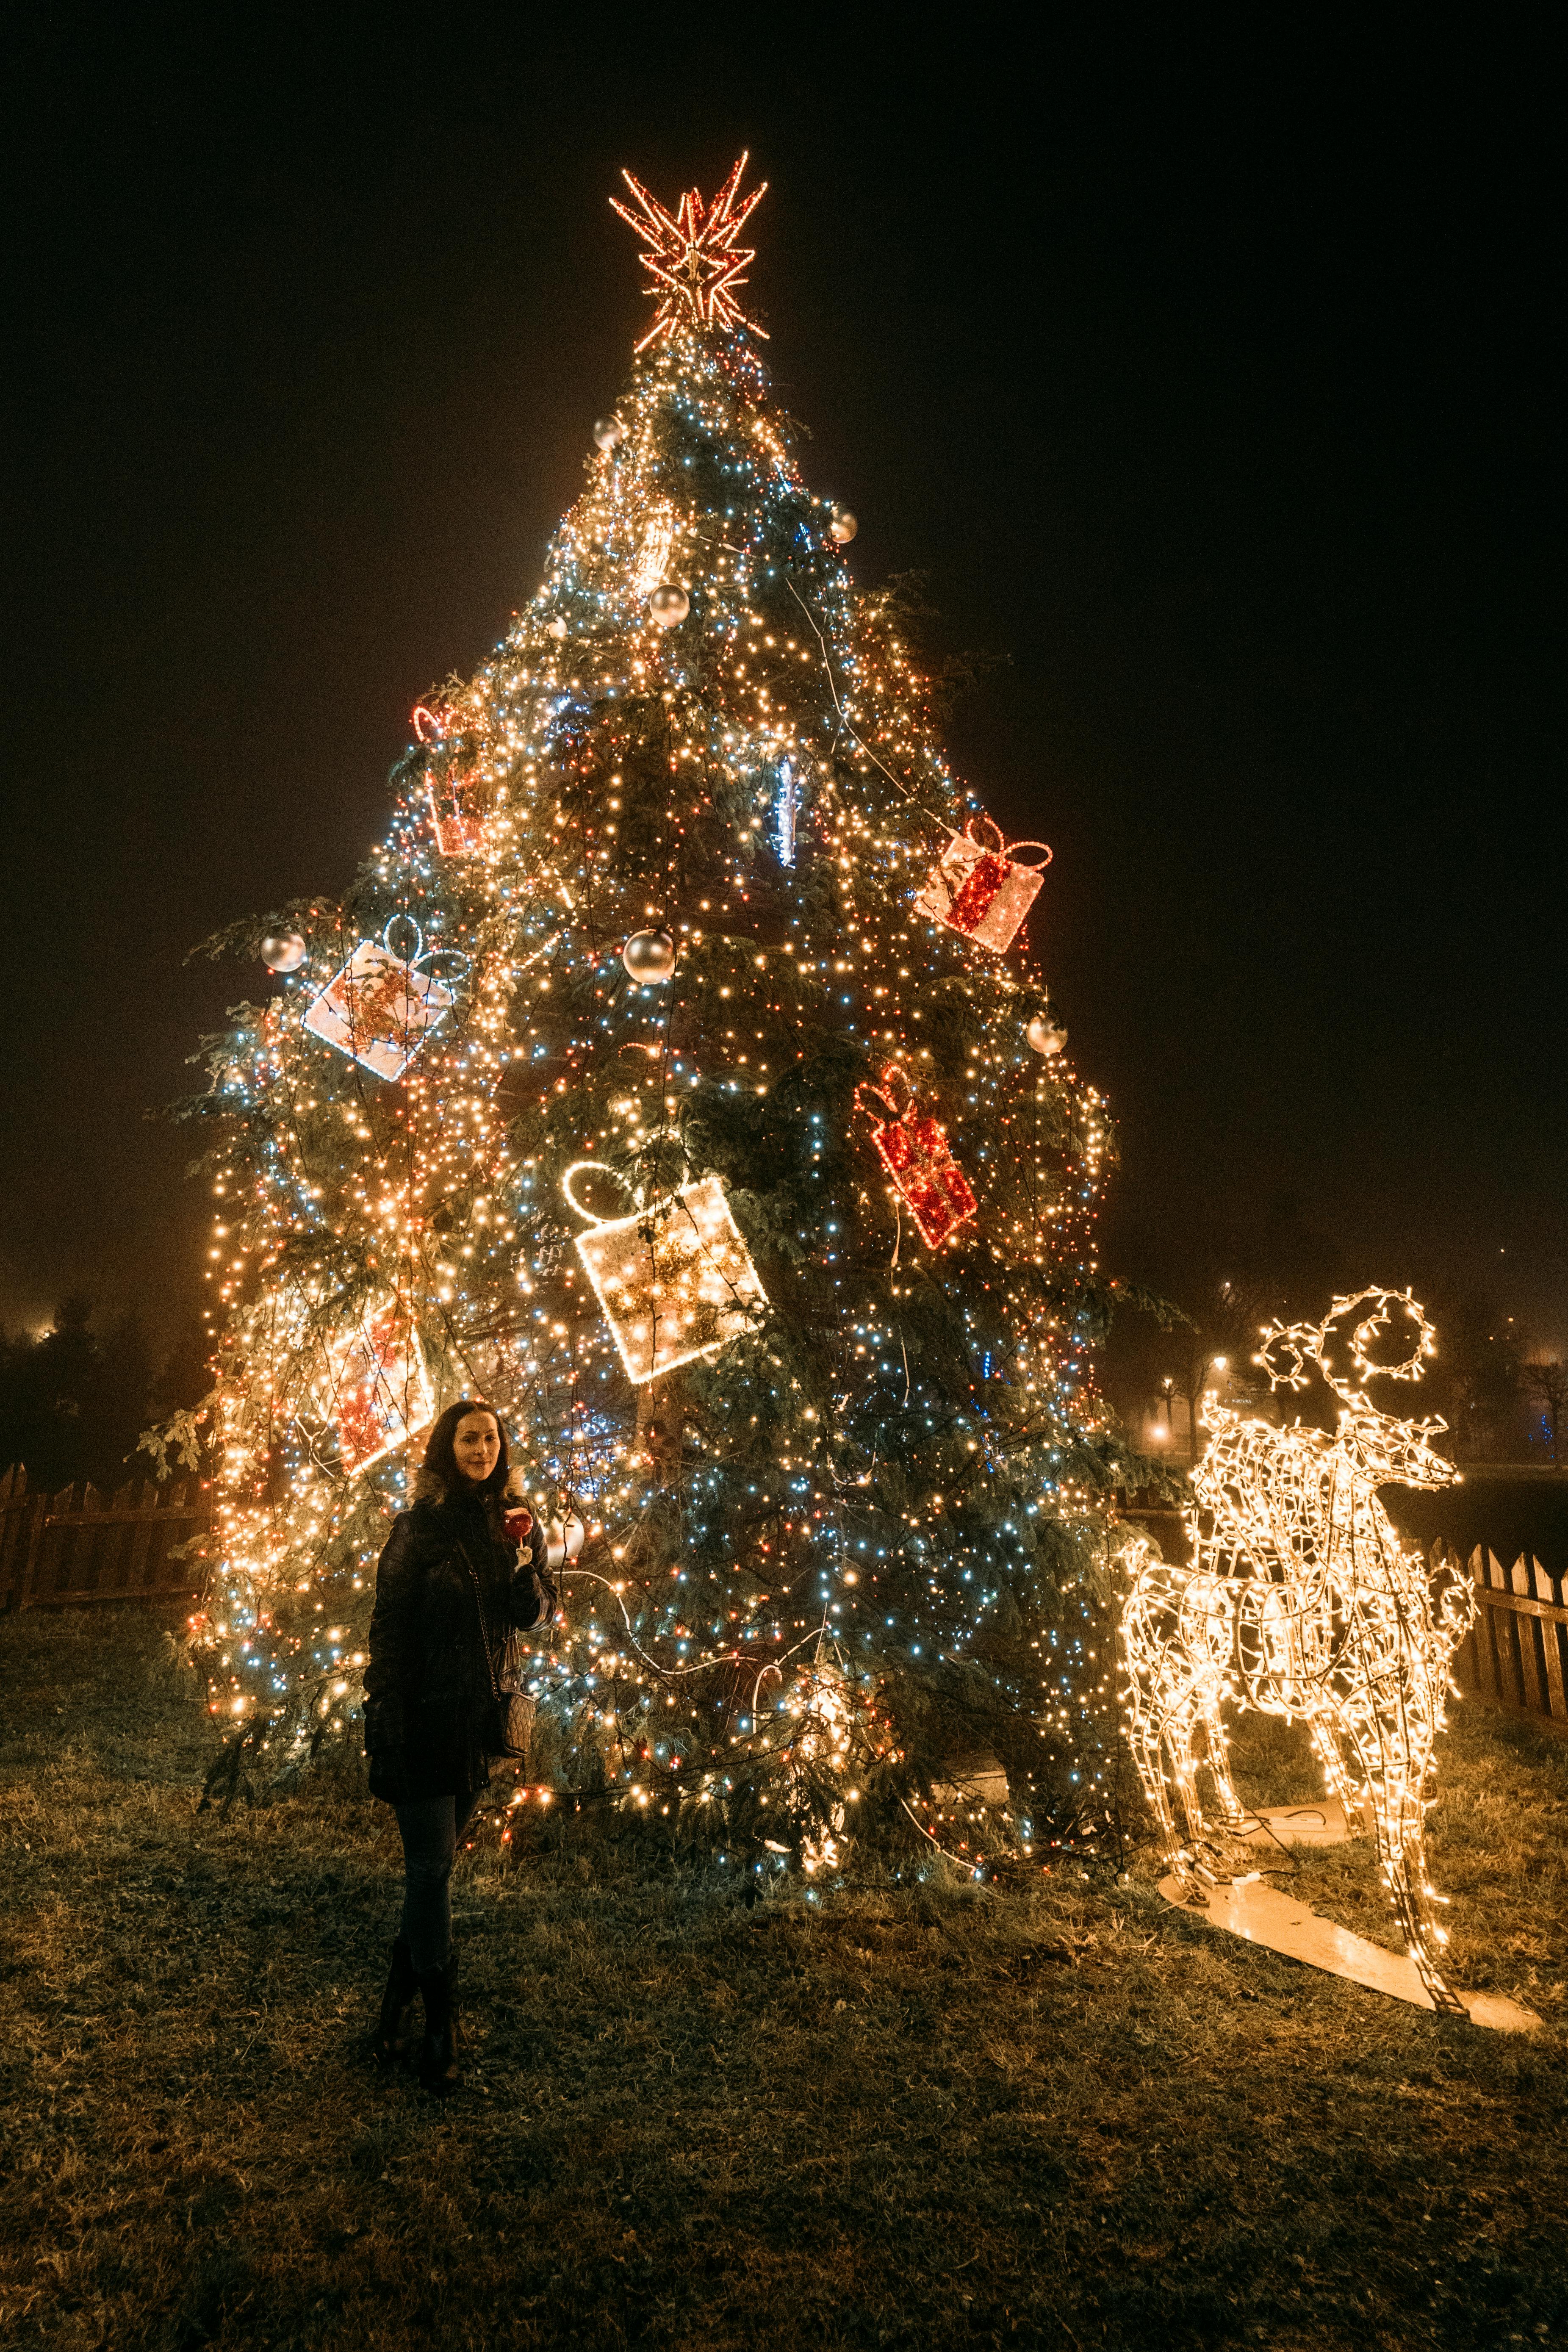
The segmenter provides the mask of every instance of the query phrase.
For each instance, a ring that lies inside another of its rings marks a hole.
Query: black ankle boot
[[[390,1971],[382,2001],[372,2051],[378,2063],[387,2067],[407,2057],[412,2051],[413,2038],[410,2028],[410,2013],[420,1987],[406,1940],[399,1935],[392,1948]]]
[[[458,2032],[456,1990],[456,1962],[454,1954],[442,1968],[421,1973],[417,1980],[424,2003],[426,2028],[420,2050],[419,2067],[421,2084],[426,2090],[443,2097],[458,2086],[460,2079],[458,2060]]]

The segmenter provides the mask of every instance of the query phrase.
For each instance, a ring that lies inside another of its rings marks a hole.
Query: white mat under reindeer
[[[1190,1917],[1375,1991],[1430,2011],[1435,2006],[1412,1959],[1318,1916],[1303,1900],[1253,1875],[1205,1888],[1206,1904],[1201,1906],[1186,1900],[1174,1875],[1161,1880],[1160,1895]],[[1260,1810],[1234,1839],[1256,1849],[1279,1843],[1322,1845],[1344,1842],[1349,1833],[1343,1810],[1335,1800],[1320,1804]],[[1504,1996],[1460,1991],[1458,1997],[1475,2024],[1500,2031],[1529,2032],[1542,2023],[1538,2014]]]

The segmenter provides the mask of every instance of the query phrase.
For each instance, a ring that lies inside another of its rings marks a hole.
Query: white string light
[[[1315,1366],[1341,1403],[1336,1432],[1274,1424],[1205,1399],[1209,1443],[1191,1478],[1196,1500],[1186,1515],[1193,1558],[1186,1567],[1158,1560],[1141,1537],[1125,1549],[1132,1578],[1119,1626],[1129,1738],[1166,1861],[1191,1901],[1228,1874],[1208,1837],[1197,1776],[1207,1769],[1220,1831],[1237,1831],[1247,1820],[1231,1780],[1224,1707],[1239,1706],[1308,1724],[1329,1791],[1342,1801],[1349,1822],[1369,1816],[1382,1878],[1411,1958],[1436,2009],[1463,2013],[1442,1972],[1443,1929],[1425,1857],[1425,1823],[1451,1656],[1472,1620],[1476,1601],[1468,1585],[1447,1581],[1436,1603],[1423,1555],[1402,1543],[1377,1496],[1384,1483],[1438,1488],[1458,1475],[1431,1444],[1445,1422],[1396,1420],[1373,1407],[1365,1384],[1374,1378],[1416,1381],[1436,1347],[1431,1323],[1409,1293],[1374,1287],[1335,1299],[1323,1323],[1267,1326],[1258,1358],[1274,1388],[1301,1389]],[[1411,1327],[1407,1353],[1388,1364],[1373,1354],[1397,1316]]]

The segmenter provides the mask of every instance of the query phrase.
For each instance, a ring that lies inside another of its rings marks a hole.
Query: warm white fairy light
[[[1383,1484],[1441,1487],[1458,1475],[1431,1443],[1446,1423],[1394,1419],[1373,1407],[1365,1384],[1375,1377],[1415,1381],[1436,1347],[1431,1324],[1410,1294],[1374,1286],[1335,1300],[1323,1323],[1266,1327],[1258,1357],[1273,1385],[1300,1391],[1315,1365],[1341,1403],[1336,1432],[1271,1424],[1206,1400],[1207,1449],[1192,1475],[1191,1564],[1184,1568],[1154,1559],[1141,1538],[1129,1549],[1133,1579],[1120,1620],[1129,1735],[1168,1865],[1194,1897],[1224,1867],[1203,1845],[1205,1823],[1197,1785],[1200,1762],[1210,1773],[1221,1829],[1239,1829],[1245,1818],[1230,1777],[1223,1706],[1233,1703],[1308,1724],[1329,1790],[1342,1801],[1349,1820],[1369,1813],[1381,1874],[1410,1955],[1436,2008],[1463,2011],[1442,1972],[1444,1942],[1425,1856],[1425,1821],[1452,1653],[1470,1625],[1476,1602],[1468,1585],[1447,1581],[1437,1602],[1421,1552],[1402,1544],[1377,1496]],[[1389,1365],[1373,1352],[1397,1316],[1411,1327],[1407,1353]],[[1194,1750],[1199,1726],[1205,1732],[1205,1758]],[[1173,1789],[1186,1836],[1178,1836]]]

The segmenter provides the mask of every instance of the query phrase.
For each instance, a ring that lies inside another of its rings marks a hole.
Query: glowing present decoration
[[[673,337],[681,328],[742,327],[766,341],[763,331],[742,313],[732,290],[746,282],[743,272],[755,257],[755,249],[738,247],[738,233],[767,189],[765,182],[737,204],[738,186],[749,157],[743,152],[707,210],[698,190],[688,191],[672,215],[626,171],[622,174],[637,210],[612,197],[612,208],[650,244],[638,257],[657,282],[647,290],[658,303],[654,324],[637,347],[639,352],[659,339]]]
[[[914,1088],[901,1065],[889,1065],[876,1086],[856,1088],[857,1108],[868,1108],[867,1097],[880,1103],[889,1116],[879,1120],[873,1110],[872,1142],[928,1247],[937,1248],[949,1241],[962,1223],[977,1213],[977,1197],[948,1149],[945,1129],[930,1114],[916,1114]]]
[[[1052,852],[1044,843],[1023,841],[1008,845],[991,819],[970,819],[963,834],[955,832],[914,901],[916,910],[1001,954],[1011,946],[1040,887],[1044,866],[1051,861]],[[1041,852],[1041,864],[1034,865],[1018,858],[1020,849]]]
[[[435,1418],[436,1402],[420,1341],[406,1314],[391,1299],[372,1309],[332,1359],[332,1409],[339,1435],[343,1468],[354,1476],[398,1448]]]
[[[598,1298],[630,1379],[638,1385],[700,1356],[714,1353],[752,1326],[767,1298],[729,1208],[721,1181],[713,1175],[616,1220],[600,1220],[577,1200],[571,1187],[578,1174],[605,1164],[586,1160],[574,1164],[563,1178],[563,1192],[578,1214],[592,1221],[590,1230],[576,1236],[576,1250]]]
[[[423,956],[423,934],[410,922],[419,946],[415,958],[405,962],[386,942],[363,941],[304,1015],[304,1028],[384,1078],[395,1080],[401,1076],[430,1031],[438,1025],[456,1001],[452,991],[436,976],[416,968]]]
[[[482,845],[483,827],[471,802],[474,780],[451,756],[432,765],[427,773],[427,792],[433,834],[438,853],[448,857],[472,855]],[[435,748],[443,745],[444,732],[440,718],[422,704],[412,714],[416,733],[420,742]]]
[[[651,509],[637,554],[631,568],[631,583],[638,597],[650,598],[665,581],[676,531],[676,518],[671,508],[660,502]]]
[[[1426,1870],[1423,1830],[1450,1660],[1476,1610],[1469,1585],[1448,1581],[1437,1601],[1422,1554],[1403,1547],[1377,1496],[1385,1482],[1439,1488],[1458,1475],[1430,1444],[1444,1422],[1393,1419],[1373,1407],[1365,1385],[1373,1377],[1416,1380],[1433,1349],[1432,1327],[1411,1295],[1373,1287],[1335,1300],[1322,1324],[1268,1327],[1258,1360],[1276,1387],[1301,1388],[1315,1365],[1341,1403],[1337,1432],[1273,1424],[1207,1402],[1211,1443],[1191,1478],[1197,1500],[1187,1515],[1193,1558],[1185,1568],[1153,1559],[1141,1538],[1119,1627],[1131,1744],[1168,1864],[1187,1900],[1203,1904],[1205,1887],[1228,1879],[1221,1854],[1206,1844],[1194,1739],[1201,1724],[1220,1829],[1236,1833],[1247,1820],[1231,1780],[1222,1706],[1226,1702],[1309,1723],[1328,1788],[1352,1821],[1369,1812],[1381,1870],[1412,1960],[1436,2009],[1463,2013],[1442,1971],[1443,1931]],[[1406,1356],[1384,1365],[1373,1353],[1397,1314],[1410,1326]],[[1186,1836],[1181,1843],[1170,1796],[1173,1787]]]

